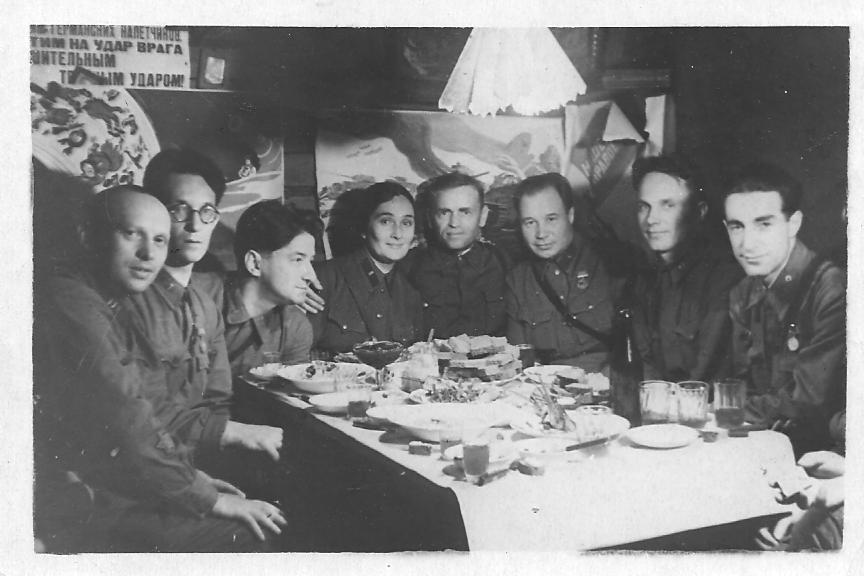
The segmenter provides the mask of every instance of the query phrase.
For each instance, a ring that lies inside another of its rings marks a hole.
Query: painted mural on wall
[[[33,173],[38,210],[50,211],[63,190],[79,189],[94,192],[122,183],[141,184],[147,164],[160,150],[172,147],[191,147],[216,161],[226,179],[226,192],[220,205],[222,215],[211,244],[212,267],[233,269],[235,265],[232,249],[233,230],[240,215],[251,204],[264,199],[282,199],[284,191],[283,145],[279,99],[266,96],[221,92],[149,90],[128,90],[110,86],[88,85],[63,86],[52,82],[45,86],[31,83],[31,117],[34,160],[42,167]]]
[[[391,180],[402,184],[414,194],[419,184],[431,177],[453,171],[459,171],[475,176],[487,186],[486,200],[491,212],[483,235],[492,240],[511,239],[515,230],[515,217],[512,207],[513,186],[528,175],[562,170],[564,143],[561,119],[514,117],[482,118],[461,116],[440,112],[370,112],[328,115],[320,120],[316,146],[316,168],[320,215],[327,225],[331,211],[341,195],[348,190],[366,187],[375,182]]]

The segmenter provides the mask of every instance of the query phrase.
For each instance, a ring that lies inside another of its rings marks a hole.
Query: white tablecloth
[[[448,462],[440,460],[436,449],[430,457],[409,454],[405,443],[381,442],[382,432],[354,427],[346,418],[315,414],[318,419],[440,486],[452,489],[457,497],[471,550],[532,551],[585,550],[624,544],[685,531],[790,511],[791,507],[778,504],[764,474],[764,469],[789,469],[796,463],[787,436],[771,431],[752,432],[748,438],[720,437],[716,443],[705,443],[700,439],[684,448],[661,450],[637,448],[623,437],[579,462],[565,462],[548,465],[543,476],[527,476],[514,471],[483,487],[457,480],[443,471]],[[298,407],[309,406],[299,400],[283,398]]]

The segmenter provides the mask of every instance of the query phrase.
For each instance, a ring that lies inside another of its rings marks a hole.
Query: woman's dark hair
[[[413,198],[409,191],[398,183],[388,181],[374,184],[366,188],[361,197],[357,220],[358,224],[357,229],[364,233],[368,228],[372,216],[376,210],[380,205],[390,201],[395,198],[400,196],[406,199],[411,205],[413,209],[415,204]]]
[[[237,223],[234,238],[234,252],[238,270],[241,275],[250,275],[245,265],[245,255],[251,250],[265,254],[281,249],[302,233],[308,233],[315,237],[319,229],[319,223],[315,218],[297,211],[276,200],[257,202],[244,211]]]
[[[206,156],[192,149],[183,148],[181,149],[167,149],[160,152],[151,160],[147,166],[143,180],[144,190],[167,205],[167,179],[174,174],[185,174],[201,176],[214,193],[218,205],[225,191],[226,186],[224,176],[216,163]]]
[[[416,209],[415,202],[409,191],[396,182],[389,181],[374,184],[366,188],[358,188],[347,190],[339,196],[330,212],[329,223],[327,229],[330,245],[334,256],[341,256],[352,252],[363,244],[363,236],[367,230],[371,216],[380,205],[398,196],[404,197]]]

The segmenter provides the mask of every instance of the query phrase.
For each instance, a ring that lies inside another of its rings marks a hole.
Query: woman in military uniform
[[[422,322],[422,301],[417,291],[411,286],[400,267],[400,262],[405,258],[414,241],[415,225],[414,200],[405,188],[394,182],[375,183],[358,195],[353,228],[356,249],[348,254],[326,262],[315,269],[323,288],[324,310],[311,316],[315,337],[315,348],[325,356],[350,351],[354,345],[371,339],[396,341],[406,345],[419,339]]]

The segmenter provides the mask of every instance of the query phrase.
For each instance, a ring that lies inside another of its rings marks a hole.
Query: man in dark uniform
[[[225,340],[232,371],[237,376],[246,374],[251,369],[266,363],[266,353],[275,353],[283,364],[297,364],[309,361],[313,337],[312,326],[304,313],[295,305],[303,303],[315,274],[311,264],[315,251],[314,224],[277,200],[257,202],[244,211],[237,224],[234,240],[234,249],[238,269],[237,273],[229,276],[224,291]]]
[[[528,343],[535,347],[538,357],[543,362],[575,365],[592,372],[600,371],[608,364],[609,338],[613,310],[610,278],[606,268],[592,248],[573,229],[574,213],[572,193],[568,181],[559,174],[550,173],[527,178],[517,186],[514,199],[524,240],[532,253],[532,258],[517,265],[506,276],[507,337],[513,344]]]
[[[166,264],[149,290],[136,295],[127,302],[130,313],[140,331],[150,339],[164,373],[166,402],[164,418],[185,443],[195,449],[200,462],[208,467],[220,464],[220,451],[229,446],[265,452],[278,461],[282,440],[282,430],[274,427],[245,424],[231,420],[229,412],[232,396],[232,382],[225,341],[223,317],[215,301],[193,281],[193,265],[206,255],[212,233],[219,218],[218,203],[225,189],[224,179],[216,165],[203,155],[188,149],[173,149],[160,152],[148,165],[144,178],[145,191],[160,200],[167,208],[171,218],[170,248]]]
[[[504,307],[504,278],[509,262],[503,252],[480,238],[489,210],[484,203],[484,191],[482,183],[470,176],[455,172],[430,179],[421,185],[420,190],[428,207],[427,230],[428,247],[413,250],[405,261],[409,279],[423,298],[424,332],[434,329],[435,337],[446,338],[462,334],[475,335],[503,335],[506,328],[506,317]]]
[[[708,381],[727,374],[731,367],[731,323],[728,312],[728,292],[744,276],[729,252],[712,245],[705,230],[707,207],[703,190],[694,169],[682,157],[660,156],[637,160],[633,167],[633,184],[638,196],[638,223],[651,252],[648,258],[639,259],[624,298],[633,307],[634,331],[645,368],[645,377],[674,381],[693,380]]]
[[[725,221],[733,252],[747,275],[730,293],[730,310],[733,323],[733,355],[736,373],[748,380],[747,420],[767,424],[788,434],[797,453],[830,448],[829,420],[845,406],[846,302],[845,275],[838,267],[818,256],[797,238],[803,217],[800,208],[802,191],[799,184],[783,170],[773,166],[761,164],[748,167],[741,172],[724,195]]]
[[[164,377],[150,370],[146,361],[156,354],[146,336],[134,330],[123,302],[148,288],[166,259],[170,232],[170,219],[163,205],[133,185],[104,191],[93,200],[86,236],[94,257],[91,264],[55,278],[37,293],[34,357],[36,367],[34,434],[36,473],[34,495],[36,531],[49,550],[60,552],[247,551],[257,549],[252,533],[263,539],[265,529],[278,534],[285,521],[279,509],[264,502],[246,500],[236,488],[195,468],[190,450],[164,422]]]

